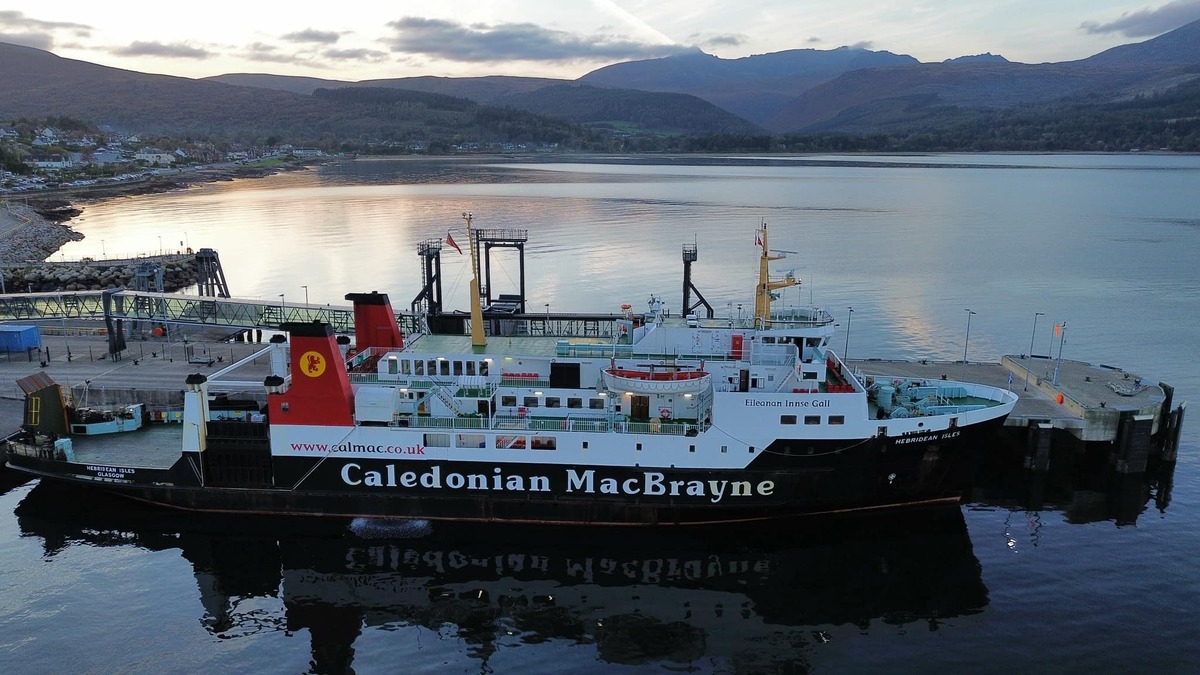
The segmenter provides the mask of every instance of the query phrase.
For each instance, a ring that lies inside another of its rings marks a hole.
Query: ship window
[[[820,424],[820,415],[808,415],[804,417],[804,425],[816,425]]]
[[[531,440],[531,448],[535,450],[555,450],[557,445],[555,436],[533,436]]]
[[[640,442],[636,444],[636,450],[640,452],[643,448],[641,443]]]
[[[748,451],[751,454],[753,454],[755,450],[755,447],[753,446],[749,446]]]
[[[466,369],[466,374],[469,376],[474,376],[476,373],[476,362],[472,361],[468,361],[465,365]]]
[[[516,396],[512,395],[503,395],[501,398],[501,406],[508,407],[514,407],[517,405],[517,401]]]
[[[817,373],[813,371],[804,371],[803,374],[802,379],[806,379],[813,380],[817,379]]]
[[[689,452],[694,453],[695,453],[696,449],[696,446],[694,445],[689,445]]]
[[[603,410],[605,407],[605,399],[599,398],[590,398],[589,401],[589,409],[594,409]]]
[[[524,449],[526,446],[526,440],[524,436],[501,436],[497,435],[495,440],[497,448],[504,449]]]
[[[797,415],[780,415],[780,423],[787,425],[795,425],[797,422]]]
[[[557,408],[561,407],[561,400],[559,397],[555,397],[547,396],[546,399],[545,406],[549,408]]]
[[[774,337],[766,336],[764,336],[762,340],[764,344],[775,344],[776,340]]]
[[[952,428],[957,428],[958,424],[958,418],[956,417],[952,417],[950,421],[949,428],[954,429]]]
[[[424,376],[424,361],[414,361],[413,364],[414,370],[414,374],[418,376]]]
[[[487,376],[489,373],[489,366],[488,361],[484,361],[479,363],[479,374],[482,376]]]
[[[411,375],[412,365],[410,361],[406,359],[401,362],[401,373],[404,375]]]
[[[722,445],[721,448],[721,452],[723,453],[727,453],[728,451],[728,446],[724,445]]]
[[[831,415],[828,420],[829,424],[834,425],[844,425],[844,415]]]
[[[523,407],[539,407],[539,398],[535,396],[527,396],[523,398]]]
[[[451,435],[446,433],[426,433],[424,436],[424,445],[427,447],[451,447]]]
[[[450,362],[444,360],[440,362],[440,375],[445,376],[450,376]]]
[[[453,361],[453,373],[455,376],[459,376],[463,375],[463,362],[459,361]]]
[[[428,360],[426,370],[427,374],[431,377],[437,374],[437,360]]]
[[[589,446],[588,441],[582,441],[582,449],[587,450]]]
[[[486,438],[481,434],[457,434],[456,439],[456,447],[463,448],[486,448]]]
[[[567,398],[567,407],[573,409],[582,409],[582,398]]]

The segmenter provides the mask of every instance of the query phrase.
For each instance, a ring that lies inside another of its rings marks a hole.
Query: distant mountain
[[[844,47],[832,50],[799,49],[725,60],[699,51],[663,58],[614,64],[591,72],[578,79],[582,83],[601,86],[692,94],[760,125],[766,124],[785,106],[801,92],[835,78],[844,73],[866,68],[918,64],[914,57],[882,51]]]
[[[601,127],[621,131],[636,131],[667,134],[764,134],[766,130],[701,99],[686,94],[662,93],[561,84],[541,88],[527,93],[511,94],[496,100],[496,104],[517,108],[591,127]]]
[[[997,62],[1004,63],[1008,63],[1007,59],[1000,55],[994,55],[989,52],[983,54],[963,56],[944,60],[943,63],[993,63]]]
[[[881,133],[929,126],[946,116],[947,109],[988,110],[1059,102],[1098,103],[1123,100],[1165,90],[1200,77],[1200,20],[1146,42],[1115,48],[1089,58],[1071,62],[1030,65],[1007,62],[970,60],[850,71],[801,93],[764,125],[778,132],[812,132]]]
[[[1200,19],[1165,34],[1144,42],[1118,46],[1095,55],[1079,62],[1095,66],[1107,65],[1161,67],[1193,67],[1200,63]]]
[[[312,95],[203,80],[139,73],[63,58],[38,49],[0,43],[0,120],[66,117],[138,133],[257,142],[270,136],[296,144],[317,144],[338,149],[346,141],[398,144],[445,141],[451,138],[488,142],[521,141],[530,142],[585,143],[581,130],[565,122],[540,118],[528,112],[491,108],[465,99],[429,93],[361,87],[313,90]],[[359,95],[339,95],[340,91],[353,91]]]
[[[237,86],[261,88],[288,92],[303,95],[310,95],[316,90],[321,88],[330,89],[353,85],[353,82],[298,76],[287,76],[259,73],[230,73],[200,79],[201,81],[214,82]]]
[[[61,58],[44,51],[0,43],[0,119],[66,116],[127,129],[174,134],[321,139],[325,143],[411,140],[437,133],[450,137],[531,138],[530,131],[601,147],[668,149],[662,137],[688,137],[687,147],[713,147],[696,139],[723,135],[716,147],[735,148],[743,136],[759,136],[757,147],[781,147],[766,135],[832,134],[904,136],[953,128],[986,135],[986,123],[1010,124],[996,113],[1014,110],[1012,117],[1047,125],[1046,112],[1101,120],[1113,130],[1136,111],[1142,124],[1171,124],[1175,133],[1195,115],[1185,114],[1200,76],[1200,24],[1200,20],[1150,40],[1117,47],[1084,59],[1061,63],[1021,64],[990,53],[966,56],[937,63],[921,63],[910,56],[848,47],[831,50],[801,49],[725,60],[699,51],[663,58],[609,65],[573,81],[526,77],[397,78],[352,82],[315,78],[239,73],[198,80],[139,73]],[[574,124],[627,140],[640,133],[646,142],[623,145],[594,137],[584,142]],[[1102,141],[1093,138],[1078,141],[1086,148]],[[1119,115],[1110,107],[1132,105]],[[955,143],[949,135],[938,143]]]
[[[488,104],[506,95],[531,91],[550,85],[566,83],[570,80],[542,78],[499,76],[456,78],[427,76],[353,81],[328,80],[306,77],[240,73],[215,76],[204,79],[233,85],[259,87],[307,95],[320,88],[330,89],[357,86],[381,88],[391,88],[442,94],[470,99],[479,103]]]
[[[314,123],[331,112],[323,103],[305,101],[294,95],[176,77],[140,73],[64,58],[33,48],[0,43],[0,91],[0,118],[63,116],[142,131],[159,132],[181,129],[197,133],[205,133],[239,121],[251,122],[247,113],[242,121],[240,111],[253,112],[265,118],[263,111],[283,108],[296,111]],[[269,126],[266,119],[260,119],[264,130]]]

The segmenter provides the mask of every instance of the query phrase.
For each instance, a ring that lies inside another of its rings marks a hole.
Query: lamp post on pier
[[[1060,337],[1060,344],[1053,377],[1053,385],[1057,387],[1059,384],[1060,369],[1062,357],[1063,344],[1065,343],[1066,320],[1060,325],[1056,324],[1055,331]]]
[[[281,325],[286,319],[286,313],[285,296],[284,292],[279,294],[281,305],[280,304],[281,314]]]
[[[843,360],[848,360],[848,346],[850,334],[850,329],[853,310],[851,305],[848,309],[847,328],[846,332],[845,345],[843,355]]]
[[[964,348],[963,365],[961,371],[960,380],[966,381],[965,372],[967,362],[967,358],[969,341],[969,337],[971,317],[977,313],[969,308],[965,308],[968,317],[967,320],[965,337],[964,342]]]
[[[1038,317],[1045,314],[1041,312],[1035,312],[1035,316],[1033,322],[1033,329],[1028,357],[1032,360],[1033,354],[1034,342],[1036,334],[1036,328]],[[1024,391],[1028,391],[1029,370],[1031,369],[1031,364],[1027,364],[1026,369],[1025,378]]]

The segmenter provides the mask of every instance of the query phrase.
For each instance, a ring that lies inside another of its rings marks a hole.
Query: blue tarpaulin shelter
[[[25,351],[29,349],[41,347],[40,329],[36,326],[8,325],[0,324],[0,348],[6,351]]]

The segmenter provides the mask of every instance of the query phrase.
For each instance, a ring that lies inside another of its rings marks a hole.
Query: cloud
[[[53,36],[47,33],[10,33],[0,32],[0,42],[8,43],[48,51],[52,48],[54,43]]]
[[[323,51],[321,55],[332,60],[347,61],[382,62],[387,60],[388,54],[383,51],[360,48],[353,49],[331,49]]]
[[[748,40],[748,36],[741,34],[720,34],[716,35],[695,33],[689,36],[689,40],[698,45],[706,47],[732,47],[742,45]]]
[[[659,57],[688,51],[688,47],[672,44],[646,44],[606,35],[583,36],[527,23],[476,24],[466,25],[451,21],[413,17],[407,17],[386,24],[396,31],[396,35],[384,40],[393,52],[415,54],[461,62],[496,62],[513,60],[559,62],[584,60],[633,59]]]
[[[244,53],[246,58],[253,61],[260,62],[291,64],[306,62],[308,60],[295,54],[286,54],[279,51],[278,47],[270,44],[259,42],[248,45]]]
[[[1090,21],[1081,23],[1080,28],[1088,34],[1104,34],[1115,33],[1131,38],[1156,36],[1175,29],[1186,24],[1200,19],[1200,0],[1175,0],[1155,9],[1146,9],[1130,13],[1123,13],[1119,19],[1105,23]]]
[[[121,56],[152,56],[172,58],[207,59],[213,54],[205,49],[195,47],[182,43],[174,43],[168,44],[157,42],[135,41],[128,46],[112,49],[112,53]]]
[[[335,44],[341,37],[339,33],[330,31],[321,31],[313,29],[306,29],[300,31],[289,33],[282,36],[282,39],[292,42],[314,43],[325,44]]]
[[[52,21],[45,21],[26,16],[23,12],[12,10],[0,10],[0,42],[20,45],[48,51],[55,46],[55,32],[66,32],[75,37],[89,37],[93,28],[89,25],[70,22]]]
[[[0,10],[0,28],[13,28],[27,31],[31,29],[36,31],[47,32],[63,30],[71,31],[79,36],[91,35],[92,26],[70,22],[44,21],[25,16],[23,12],[11,10]]]
[[[873,47],[873,41],[860,41],[855,43],[847,46],[851,49],[860,50],[871,50]]]

